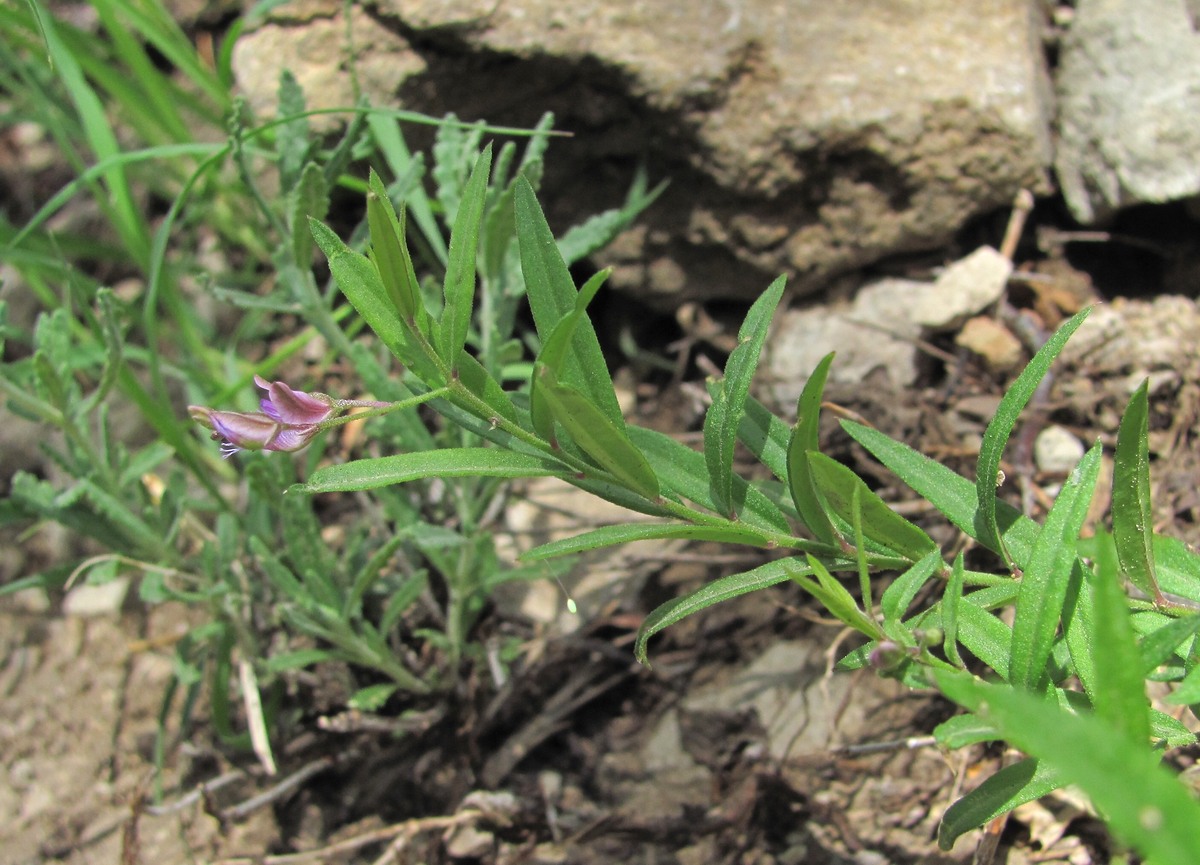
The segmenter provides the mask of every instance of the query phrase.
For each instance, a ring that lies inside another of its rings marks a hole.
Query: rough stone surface
[[[756,296],[776,272],[788,272],[802,291],[821,287],[831,277],[897,252],[936,247],[973,216],[1007,205],[1019,187],[1048,192],[1048,90],[1034,6],[1029,0],[1003,0],[981,5],[942,0],[868,0],[849,13],[841,4],[768,0],[582,0],[567,5],[549,0],[381,0],[367,13],[355,12],[355,49],[362,63],[389,72],[363,88],[377,103],[514,124],[531,124],[547,108],[577,137],[553,147],[545,190],[553,221],[567,222],[607,205],[640,163],[673,183],[632,236],[603,263],[617,265],[612,284],[646,290],[666,306],[687,298]],[[327,14],[304,21],[285,4],[271,23],[239,42],[238,79],[259,105],[273,101],[278,69],[288,64],[309,89],[312,104],[349,100],[342,21]],[[309,0],[328,11],[342,4]],[[374,55],[376,42],[388,53],[383,61]],[[342,83],[317,85],[322,76]]]
[[[1200,149],[1200,33],[1191,26],[1185,0],[1080,0],[1074,21],[1064,41],[1057,81],[1060,105],[1060,139],[1055,164],[1063,192],[1075,217],[1085,223],[1103,220],[1119,208],[1136,203],[1164,202],[1200,193],[1200,164],[1194,156]]]
[[[947,266],[934,282],[889,278],[861,287],[849,304],[792,309],[780,314],[766,352],[766,366],[776,400],[782,405],[793,404],[809,375],[823,356],[834,350],[838,356],[829,373],[829,382],[849,384],[864,382],[877,375],[892,388],[908,388],[918,376],[918,340],[928,333],[954,329],[1002,296],[1012,264],[995,250],[985,247]]]

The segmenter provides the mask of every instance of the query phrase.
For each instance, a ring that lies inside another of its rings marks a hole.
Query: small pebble
[[[1046,473],[1065,474],[1073,469],[1085,453],[1085,446],[1076,436],[1066,429],[1057,425],[1051,425],[1042,430],[1037,437],[1034,449],[1034,457],[1038,469]]]

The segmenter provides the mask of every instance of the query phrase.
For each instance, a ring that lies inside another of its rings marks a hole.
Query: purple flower
[[[241,450],[270,450],[288,452],[298,451],[305,447],[319,430],[315,424],[291,425],[277,420],[265,413],[251,413],[213,410],[203,406],[189,406],[189,413],[193,420],[212,430],[212,439],[221,442],[221,453],[225,458]]]
[[[220,411],[201,406],[188,406],[191,418],[211,430],[213,440],[221,441],[221,454],[226,458],[241,450],[264,450],[292,452],[305,448],[324,424],[346,408],[359,406],[380,407],[388,404],[370,401],[338,400],[323,394],[298,391],[281,381],[269,382],[255,375],[255,384],[267,393],[260,401],[261,412]]]

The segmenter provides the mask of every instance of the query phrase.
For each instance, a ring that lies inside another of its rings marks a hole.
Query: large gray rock
[[[1192,27],[1186,0],[1080,0],[1074,20],[1064,41],[1057,81],[1060,103],[1060,141],[1055,162],[1062,189],[1073,215],[1084,224],[1103,220],[1119,208],[1133,204],[1164,202],[1200,193],[1200,60],[1200,34]]]
[[[973,216],[1006,205],[1020,187],[1048,192],[1048,91],[1033,0],[965,4],[954,0],[869,0],[849,5],[813,0],[575,0],[378,0],[371,11],[385,36],[372,37],[355,21],[360,62],[370,62],[364,44],[404,40],[413,59],[393,61],[395,88],[381,79],[363,86],[377,103],[527,125],[548,108],[576,138],[553,146],[545,194],[553,220],[567,221],[616,202],[639,160],[648,162],[653,177],[670,176],[673,186],[642,222],[609,256],[616,284],[650,290],[671,305],[685,298],[755,296],[781,270],[805,290],[890,254],[939,246]],[[248,74],[248,64],[289,65],[312,90],[319,75],[346,79],[345,63],[330,61],[334,30],[323,22],[319,66],[286,44],[303,40],[306,26],[292,15],[244,37],[236,55],[242,87],[268,105],[277,84],[271,75]]]

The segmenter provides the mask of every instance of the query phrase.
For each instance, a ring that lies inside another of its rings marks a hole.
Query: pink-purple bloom
[[[298,391],[281,381],[269,382],[255,375],[255,384],[267,394],[260,399],[260,412],[220,411],[201,406],[188,406],[191,418],[211,430],[213,440],[221,441],[221,455],[228,457],[241,450],[264,450],[294,452],[303,449],[322,428],[324,423],[347,408],[358,406],[382,406],[387,404],[372,401],[340,400],[323,394]]]

